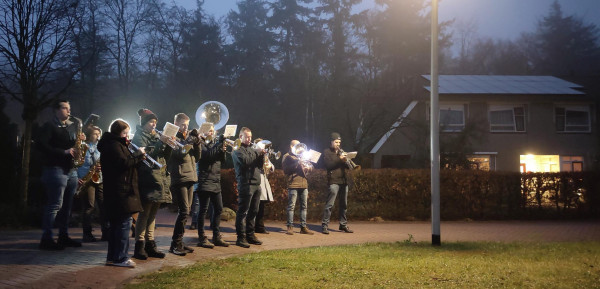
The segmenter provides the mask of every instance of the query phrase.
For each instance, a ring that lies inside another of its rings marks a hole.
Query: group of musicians
[[[175,137],[169,137],[156,130],[157,116],[149,109],[139,109],[139,121],[133,138],[129,140],[130,125],[122,119],[114,120],[106,133],[93,124],[82,127],[81,120],[71,116],[70,105],[67,100],[58,100],[53,107],[54,118],[43,125],[38,145],[46,157],[41,178],[46,191],[47,203],[44,209],[40,250],[61,250],[67,247],[80,247],[81,243],[69,237],[68,228],[73,199],[78,189],[82,200],[83,242],[97,242],[92,232],[91,221],[96,202],[100,207],[101,241],[108,241],[107,265],[123,267],[135,267],[135,262],[128,256],[130,231],[134,226],[135,246],[133,257],[142,260],[149,258],[164,258],[165,254],[158,250],[154,237],[156,215],[161,204],[175,202],[178,209],[169,252],[182,257],[195,251],[183,242],[185,227],[193,200],[198,199],[198,214],[191,224],[198,229],[199,247],[229,246],[220,233],[220,217],[223,210],[221,191],[221,164],[225,159],[229,142],[222,136],[216,137],[214,125],[206,123],[203,131],[189,130],[190,117],[183,113],[175,114],[174,123],[179,129]],[[238,189],[238,209],[235,222],[237,238],[235,244],[244,248],[262,244],[255,233],[268,233],[262,220],[265,202],[272,201],[273,197],[267,176],[275,168],[269,159],[269,149],[254,145],[251,130],[244,126],[239,133],[239,142],[231,152]],[[339,231],[353,233],[347,225],[346,213],[348,188],[347,176],[348,157],[340,148],[341,138],[338,133],[332,133],[330,146],[323,153],[329,191],[323,214],[321,233],[329,234],[328,226],[334,202],[339,194]],[[306,224],[308,191],[307,173],[313,168],[294,151],[299,140],[291,140],[289,151],[283,156],[282,165],[288,187],[287,223],[286,234],[294,235],[294,212],[296,200],[300,198],[300,233],[312,235]],[[210,203],[213,209],[210,217],[211,241],[205,234],[204,221]],[[53,237],[52,227],[56,224],[60,231],[56,242]],[[83,156],[82,164],[73,161]]]

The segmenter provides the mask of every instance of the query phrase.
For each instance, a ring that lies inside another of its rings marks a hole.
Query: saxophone
[[[98,160],[91,166],[89,172],[80,180],[82,180],[82,184],[79,188],[79,193],[86,187],[88,186],[89,182],[91,182],[95,184],[99,184],[102,183],[102,178],[100,170],[100,160]]]
[[[72,164],[75,167],[79,167],[83,165],[85,161],[85,157],[88,149],[88,145],[82,140],[80,140],[80,136],[82,133],[82,121],[74,116],[70,116],[71,120],[77,123],[77,132],[75,144],[73,147],[74,153]]]

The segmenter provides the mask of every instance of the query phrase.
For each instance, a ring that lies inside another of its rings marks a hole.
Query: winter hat
[[[144,108],[139,110],[138,109],[138,114],[140,117],[140,125],[143,126],[152,119],[158,120],[157,116],[151,111],[148,109]]]
[[[341,140],[341,137],[339,133],[335,132],[334,132],[332,133],[331,133],[330,137],[331,141],[340,140]]]

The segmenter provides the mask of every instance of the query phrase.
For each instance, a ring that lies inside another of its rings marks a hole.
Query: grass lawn
[[[600,242],[522,243],[464,242],[445,243],[440,247],[434,247],[427,243],[413,243],[405,242],[326,247],[318,247],[255,253],[219,260],[206,261],[187,268],[170,270],[140,277],[125,287],[130,288],[600,288]]]

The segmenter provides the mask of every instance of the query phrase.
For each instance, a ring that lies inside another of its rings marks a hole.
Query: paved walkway
[[[267,222],[269,235],[257,234],[264,244],[246,249],[235,246],[234,221],[222,222],[224,239],[233,245],[227,248],[217,247],[213,249],[196,248],[195,252],[184,257],[168,254],[165,259],[136,260],[138,266],[133,269],[104,266],[107,242],[86,243],[80,248],[68,248],[63,251],[55,252],[42,251],[37,248],[42,230],[16,231],[0,232],[0,288],[120,288],[126,283],[134,281],[136,276],[172,267],[184,267],[209,258],[224,258],[236,255],[267,250],[375,242],[391,242],[408,240],[410,235],[416,241],[431,241],[431,228],[429,222],[351,222],[350,226],[356,233],[350,234],[338,232],[336,223],[330,235],[320,234],[320,225],[308,225],[311,229],[317,231],[315,235],[300,235],[298,227],[294,236],[285,235],[283,229],[286,225],[282,222]],[[452,241],[500,241],[504,242],[517,241],[600,241],[600,221],[504,221],[502,222],[443,222],[441,228],[442,243]],[[160,249],[167,253],[176,215],[163,209],[158,213],[156,237]],[[197,241],[196,231],[187,230],[184,241],[194,246]],[[76,239],[81,237],[81,229],[71,229],[71,236]],[[131,254],[133,249],[133,239],[131,239]]]

